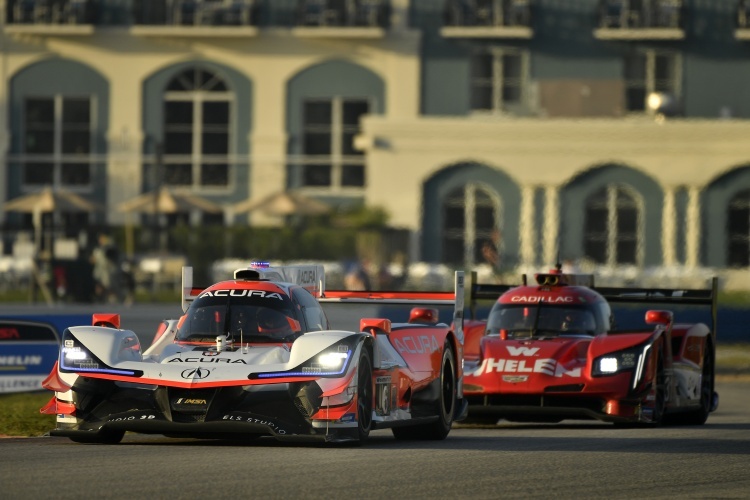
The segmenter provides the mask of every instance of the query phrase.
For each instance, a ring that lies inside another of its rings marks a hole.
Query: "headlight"
[[[67,330],[63,334],[62,346],[60,352],[59,366],[62,372],[68,372],[106,373],[109,374],[141,377],[143,372],[135,370],[127,370],[115,369],[104,363],[90,351]],[[124,343],[126,349],[139,348],[136,338],[135,343],[128,337]]]
[[[302,366],[301,371],[306,374],[334,375],[340,375],[344,373],[343,367],[346,366],[349,357],[351,353],[346,345],[340,345],[339,348],[347,348],[345,352],[338,351],[332,352],[329,351],[319,355],[315,360]]]
[[[92,354],[84,347],[72,340],[66,339],[63,344],[62,351],[61,367],[65,369],[74,370],[86,370],[97,369],[102,367]]]
[[[90,359],[88,353],[83,351],[79,351],[73,350],[77,348],[63,348],[64,355],[67,360],[76,361],[82,361],[88,359]]]
[[[600,372],[604,374],[611,373],[616,373],[619,367],[618,358],[614,357],[608,357],[600,359],[599,364],[599,368]]]
[[[329,353],[325,353],[318,356],[317,361],[321,368],[330,370],[340,368],[344,363],[348,356],[348,353],[338,352],[331,352]]]
[[[643,366],[644,358],[651,345],[648,344],[644,346],[639,346],[599,357],[594,360],[592,371],[592,376],[601,376],[612,375],[620,372],[634,369]]]
[[[351,361],[352,354],[356,347],[349,338],[331,346],[321,353],[289,371],[270,372],[250,374],[249,378],[271,379],[289,377],[341,377],[347,370]]]

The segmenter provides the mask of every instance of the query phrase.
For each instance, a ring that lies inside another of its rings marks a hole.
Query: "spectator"
[[[358,262],[350,267],[345,277],[345,287],[347,290],[360,291],[372,290],[368,274],[363,265]]]
[[[91,260],[93,267],[93,274],[95,289],[95,300],[106,303],[113,301],[115,297],[116,275],[118,270],[117,261],[117,250],[111,244],[110,240],[106,235],[102,234],[99,238],[98,246],[93,250]]]
[[[134,302],[135,296],[134,262],[130,259],[123,259],[120,265],[122,287],[124,295],[124,303],[129,306]]]

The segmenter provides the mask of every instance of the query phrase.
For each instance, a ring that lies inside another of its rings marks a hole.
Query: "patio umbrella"
[[[65,189],[47,186],[39,191],[18,197],[8,201],[3,206],[4,210],[26,213],[31,213],[35,232],[35,240],[37,251],[41,242],[42,218],[42,213],[53,213],[53,224],[57,213],[68,212],[93,212],[101,209],[99,205]],[[50,234],[50,249],[52,243]]]
[[[167,214],[172,214],[197,210],[209,213],[222,213],[222,207],[204,198],[185,191],[173,190],[163,186],[157,191],[147,192],[125,201],[119,204],[118,210],[127,213],[135,213],[156,215]],[[126,229],[126,251],[129,256],[133,255],[133,243],[132,224],[127,220]],[[166,247],[166,234],[160,230],[160,225],[158,221],[155,230],[158,234],[159,245],[163,252]],[[155,233],[154,240],[158,239]]]
[[[156,213],[161,214],[168,214],[198,210],[210,213],[218,213],[222,212],[222,208],[218,205],[206,199],[188,192],[171,190],[163,186],[158,192],[150,192],[142,194],[121,203],[118,208],[121,212],[132,213],[152,214]]]
[[[28,213],[65,212],[92,212],[100,209],[99,205],[89,201],[78,195],[69,191],[59,188],[54,189],[48,186],[37,192],[15,198],[5,203],[3,207],[6,211],[12,211]]]
[[[236,204],[231,207],[235,213],[251,212],[257,210],[267,215],[274,216],[292,216],[321,215],[330,212],[332,207],[324,202],[305,196],[299,193],[288,191],[273,193],[264,197],[245,200]]]

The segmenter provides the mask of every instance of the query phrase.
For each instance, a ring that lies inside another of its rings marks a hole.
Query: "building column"
[[[559,244],[558,237],[560,221],[559,194],[559,190],[557,186],[546,186],[545,191],[544,224],[544,230],[542,239],[543,245],[543,257],[545,265],[551,265],[557,262],[559,250]]]
[[[520,245],[521,265],[527,267],[535,265],[535,245],[536,237],[534,228],[535,210],[534,200],[536,191],[535,186],[523,186],[521,192],[520,232]]]
[[[7,155],[10,150],[10,130],[7,126],[10,124],[9,111],[10,104],[8,87],[10,84],[8,77],[8,64],[7,45],[9,42],[6,38],[5,30],[6,22],[6,2],[2,0],[0,2],[0,112],[0,182],[3,186],[7,186],[9,182],[10,174],[7,161]],[[5,187],[0,190],[0,221],[4,221],[2,206],[6,202],[7,190]],[[2,250],[2,242],[0,239],[0,250]]]
[[[257,199],[269,194],[286,191],[287,134],[284,120],[285,114],[278,111],[288,108],[286,86],[278,84],[279,74],[270,70],[266,73],[252,74],[255,96],[252,102],[253,124],[249,140],[251,147],[251,160],[248,191],[250,199]],[[247,214],[252,225],[275,225],[283,226],[283,220],[278,217],[266,215],[259,210]],[[285,82],[289,75],[284,78]]]
[[[402,32],[408,29],[409,25],[409,9],[410,0],[391,0],[391,8],[390,29],[396,32]]]
[[[690,187],[688,190],[688,201],[686,215],[686,253],[685,264],[687,268],[696,268],[699,264],[700,240],[701,236],[700,225],[700,189],[696,187]]]
[[[662,220],[662,264],[665,266],[672,266],[676,264],[676,226],[675,187],[667,187],[664,193]]]
[[[141,75],[138,71],[127,71],[128,64],[112,64],[110,68],[102,68],[101,72],[110,84],[109,121],[107,125],[106,186],[106,197],[107,209],[104,213],[106,224],[131,224],[138,219],[137,214],[125,214],[116,209],[121,203],[139,195],[143,184],[144,164],[155,160],[143,156],[146,144],[151,138],[144,134],[142,110],[140,106],[134,106],[133,103],[143,102],[144,97]]]

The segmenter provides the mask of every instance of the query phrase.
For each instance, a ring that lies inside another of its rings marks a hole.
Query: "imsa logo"
[[[187,405],[204,405],[208,404],[206,399],[184,398],[178,398],[175,402],[176,405],[182,404]]]

